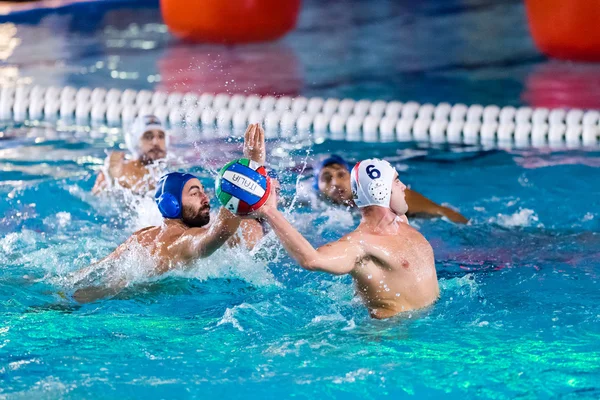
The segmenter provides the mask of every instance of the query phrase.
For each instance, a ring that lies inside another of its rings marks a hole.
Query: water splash
[[[506,227],[527,227],[532,226],[543,227],[543,225],[539,223],[539,219],[535,212],[530,209],[524,208],[512,214],[507,215],[503,214],[499,214],[495,217],[490,218],[488,221],[489,223],[496,224]]]

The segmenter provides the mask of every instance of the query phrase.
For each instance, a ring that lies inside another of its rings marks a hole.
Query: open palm
[[[264,166],[266,159],[266,152],[264,135],[264,131],[260,124],[250,124],[245,133],[244,140],[244,146],[243,151],[244,157],[248,158]]]

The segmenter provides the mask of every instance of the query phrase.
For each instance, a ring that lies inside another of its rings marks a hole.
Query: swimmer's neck
[[[163,218],[163,223],[165,227],[170,228],[179,227],[185,230],[189,229],[190,227],[184,223],[182,219],[175,219]]]
[[[377,234],[390,235],[396,234],[406,220],[406,216],[397,216],[392,210],[388,208],[377,206],[369,206],[361,209],[362,218],[360,226],[364,229]]]

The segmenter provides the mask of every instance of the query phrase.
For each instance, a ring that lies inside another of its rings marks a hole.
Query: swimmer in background
[[[101,261],[73,274],[75,282],[83,282],[100,267],[106,265],[110,268],[117,268],[114,263],[119,262],[126,253],[137,245],[142,247],[154,261],[153,270],[148,272],[148,276],[157,276],[174,269],[183,269],[195,260],[208,257],[229,240],[239,228],[241,219],[222,207],[212,224],[208,226],[210,219],[210,210],[209,199],[200,181],[194,175],[174,172],[161,177],[155,197],[159,209],[164,219],[162,226],[150,226],[136,232],[112,253]],[[118,278],[106,284],[98,286],[94,285],[83,287],[75,291],[73,298],[80,303],[91,302],[104,297],[116,295],[130,283],[123,278]],[[266,154],[263,131],[256,125],[250,125],[245,134],[244,147],[244,154],[253,161],[264,164]],[[254,229],[249,238],[255,242],[262,238],[262,228],[257,221],[244,221],[244,225],[261,229]]]
[[[278,209],[273,195],[255,214],[269,223],[288,253],[306,270],[324,272],[336,275],[350,274],[355,282],[356,289],[373,318],[384,319],[400,313],[425,307],[434,303],[439,298],[439,289],[432,248],[427,240],[415,229],[410,226],[406,214],[408,207],[405,196],[406,187],[399,179],[396,170],[385,160],[369,159],[358,163],[351,171],[351,187],[354,204],[360,209],[362,220],[356,230],[336,241],[315,249],[286,219]]]
[[[303,202],[314,203],[317,197],[329,204],[351,207],[355,206],[352,197],[350,179],[350,168],[347,162],[341,157],[337,155],[331,155],[315,165],[312,183],[312,188],[305,187],[309,181],[305,181],[305,186],[300,186],[299,190]],[[452,222],[464,224],[469,220],[459,213],[447,207],[439,205],[417,192],[410,189],[406,188],[405,193],[406,200],[408,207],[407,215],[413,217],[446,217]],[[312,191],[315,195],[310,195]]]
[[[161,174],[158,161],[164,159],[167,154],[168,136],[160,120],[152,115],[145,115],[137,118],[131,128],[125,135],[126,144],[132,156],[131,160],[125,160],[125,152],[111,152],[107,157],[103,167],[98,175],[92,190],[94,195],[118,186],[127,189],[137,194],[146,194],[155,189],[156,182]]]

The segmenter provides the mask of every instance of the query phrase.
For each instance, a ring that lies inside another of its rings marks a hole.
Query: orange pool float
[[[195,42],[222,43],[236,44],[274,40],[280,38],[295,27],[301,4],[301,0],[161,0],[160,5],[163,18],[170,31],[176,36],[182,39]]]
[[[529,23],[533,38],[540,51],[551,57],[560,59],[590,61],[600,61],[600,1],[596,0],[525,0]]]

